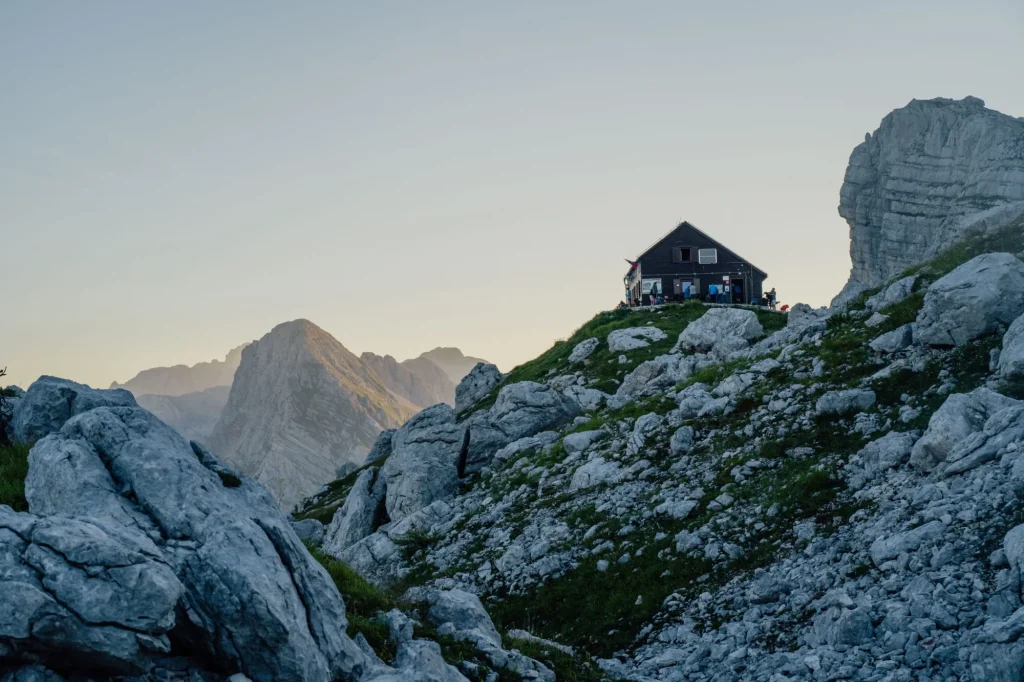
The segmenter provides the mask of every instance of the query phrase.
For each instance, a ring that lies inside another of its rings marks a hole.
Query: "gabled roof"
[[[638,261],[645,257],[649,253],[657,246],[666,239],[674,232],[684,226],[688,227],[723,248],[728,250],[737,255],[766,278],[768,277],[768,273],[740,255],[735,251],[708,234],[687,221],[683,221],[671,229],[653,243],[637,257]]]

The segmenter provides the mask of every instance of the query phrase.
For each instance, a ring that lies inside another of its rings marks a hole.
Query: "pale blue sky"
[[[102,386],[150,366],[210,359],[290,318],[309,317],[356,352],[371,350],[405,358],[438,345],[455,345],[507,368],[542,351],[620,296],[624,257],[634,256],[680,220],[688,219],[767,271],[783,302],[826,303],[845,281],[849,268],[847,227],[835,210],[849,152],[888,112],[914,98],[977,96],[1005,113],[1024,116],[1024,5],[1017,0],[923,0],[692,2],[77,2],[0,0],[0,227],[5,301],[0,322],[0,363],[21,386],[47,372]]]

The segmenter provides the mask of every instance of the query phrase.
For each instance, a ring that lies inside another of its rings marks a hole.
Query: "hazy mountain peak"
[[[456,386],[479,362],[487,362],[486,360],[465,355],[458,347],[438,347],[423,353],[418,358],[429,360],[442,369]]]
[[[158,367],[144,370],[123,384],[114,381],[110,388],[124,388],[136,395],[150,394],[155,395],[180,396],[220,386],[230,386],[237,368],[241,360],[242,351],[249,344],[243,344],[228,352],[223,360],[213,360],[189,366],[182,364],[165,367]]]

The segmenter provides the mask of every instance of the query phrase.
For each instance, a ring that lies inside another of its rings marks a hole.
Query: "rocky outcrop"
[[[914,324],[913,337],[915,343],[937,346],[959,346],[981,336],[1007,328],[1024,310],[1024,264],[1012,255],[1003,253],[991,253],[978,256],[961,265],[928,287],[923,307]]]
[[[324,532],[322,543],[323,551],[336,555],[370,534],[378,527],[389,520],[384,505],[384,499],[387,488],[384,479],[377,468],[371,467],[360,472],[342,507],[335,513],[331,522]]]
[[[397,430],[393,438],[393,452],[381,468],[380,475],[386,487],[386,512],[391,520],[398,521],[425,507],[435,500],[450,499],[458,489],[459,459],[465,443],[465,428],[457,424],[453,409],[447,405],[436,405],[421,412]]]
[[[364,351],[360,358],[374,373],[381,382],[390,392],[407,400],[413,405],[422,408],[441,403],[454,404],[455,394],[455,385],[441,368],[426,358],[417,358],[400,363],[389,355],[381,356]]]
[[[940,251],[974,228],[997,229],[1024,214],[1024,121],[986,108],[982,100],[972,97],[957,101],[949,99],[916,100],[884,117],[879,128],[853,150],[840,194],[839,213],[850,225],[851,281],[875,287],[909,267]]]
[[[71,417],[102,406],[119,407],[136,407],[136,402],[131,393],[123,389],[101,390],[56,377],[43,376],[33,383],[15,405],[10,428],[12,439],[17,442],[32,443],[57,430]]]
[[[502,380],[502,374],[495,365],[487,363],[478,363],[469,374],[464,377],[455,389],[455,404],[456,412],[463,412],[474,405],[489,394]]]
[[[41,656],[49,669],[96,676],[148,674],[162,665],[173,647],[177,669],[191,667],[214,679],[241,672],[254,681],[358,679],[364,658],[347,636],[344,603],[326,572],[309,556],[267,492],[259,484],[233,473],[197,444],[191,445],[143,408],[114,405],[79,412],[32,448],[25,487],[31,515],[0,511],[0,639],[0,658]],[[125,391],[95,391],[96,403],[117,401]],[[45,379],[47,392],[56,380]]]
[[[209,438],[228,400],[231,386],[219,386],[202,391],[180,395],[160,395],[140,394],[135,396],[138,404],[148,410],[188,440],[197,440],[205,443]]]
[[[491,458],[497,450],[517,440],[566,423],[578,414],[580,407],[574,400],[546,385],[533,382],[521,382],[504,386],[500,391],[492,409],[475,413],[465,422],[469,429],[469,439],[463,470],[464,475],[477,472],[489,463]]]
[[[212,450],[238,469],[264,483],[284,508],[290,508],[300,499],[316,492],[321,485],[333,479],[337,468],[346,461],[361,465],[381,430],[397,426],[417,410],[409,401],[391,393],[365,364],[327,333],[304,319],[279,325],[245,350],[227,404],[209,441]]]
[[[180,396],[203,391],[217,387],[230,387],[241,360],[242,350],[249,344],[244,344],[229,351],[224,360],[215,360],[199,363],[193,366],[179,365],[144,370],[123,384],[113,383],[110,388],[122,388],[132,392],[135,396],[146,395]]]

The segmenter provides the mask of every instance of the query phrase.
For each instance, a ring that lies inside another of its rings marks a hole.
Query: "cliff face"
[[[210,439],[211,448],[219,456],[268,487],[285,510],[302,497],[313,493],[345,462],[361,464],[380,431],[400,425],[418,409],[407,399],[394,395],[360,359],[322,329],[304,319],[281,324],[244,351],[228,400]]]
[[[944,99],[916,100],[884,117],[879,128],[852,151],[840,195],[839,213],[850,226],[852,271],[849,288],[858,283],[872,287],[937,253],[975,227],[1000,228],[1024,213],[1024,121],[986,108],[980,98],[968,97],[962,100]]]
[[[245,344],[229,351],[224,361],[216,360],[196,364],[192,366],[180,365],[153,368],[142,371],[124,384],[113,383],[110,388],[124,388],[136,395],[180,396],[196,392],[204,391],[211,388],[231,385],[235,372],[239,365]]]

